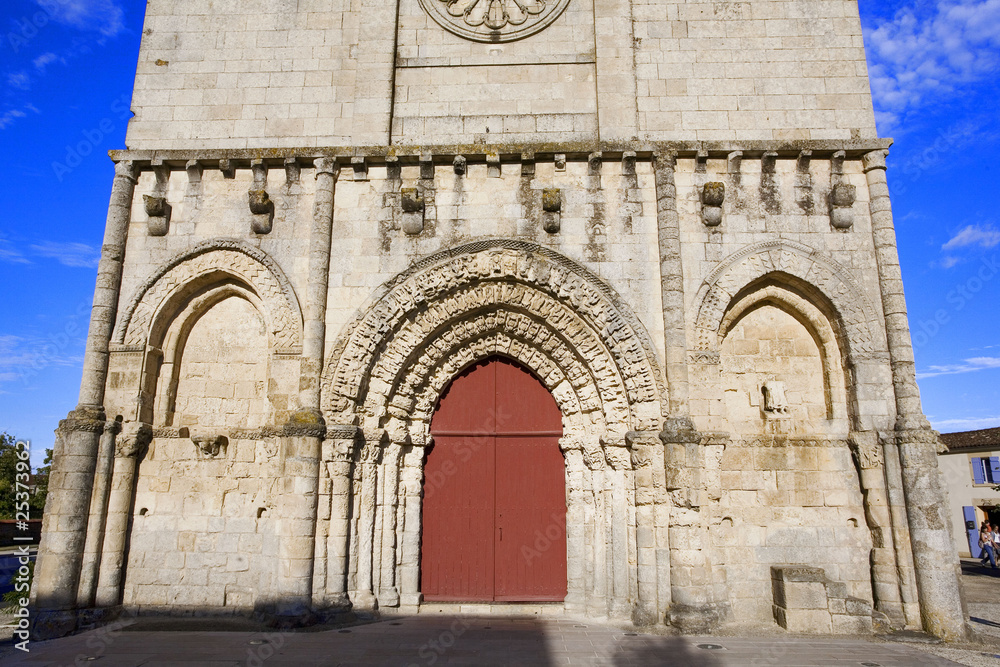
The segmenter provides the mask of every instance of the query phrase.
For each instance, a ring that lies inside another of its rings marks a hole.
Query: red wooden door
[[[443,394],[430,427],[435,440],[425,467],[421,564],[421,589],[426,600],[511,601],[563,600],[566,594],[565,487],[564,462],[557,443],[561,433],[561,416],[553,397],[532,374],[514,362],[498,357],[474,365],[455,378]]]

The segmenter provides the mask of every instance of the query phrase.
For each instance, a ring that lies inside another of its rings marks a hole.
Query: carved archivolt
[[[134,293],[116,326],[113,343],[129,347],[141,347],[145,345],[154,329],[173,316],[171,304],[176,301],[178,306],[190,295],[210,285],[229,280],[235,280],[244,284],[258,295],[265,307],[264,313],[276,351],[293,351],[301,345],[302,317],[300,308],[291,285],[275,261],[261,250],[236,239],[219,239],[201,244],[177,256],[156,270]]]
[[[868,298],[847,269],[809,247],[793,241],[782,240],[761,243],[749,246],[725,259],[705,280],[696,296],[697,311],[695,349],[699,351],[713,351],[717,349],[722,322],[733,300],[742,290],[755,281],[772,274],[785,274],[795,277],[820,292],[832,305],[846,336],[850,352],[857,357],[871,356],[875,350],[873,331],[877,330],[875,312]]]
[[[349,327],[334,348],[323,377],[324,407],[329,424],[359,415],[371,424],[390,418],[426,425],[444,385],[467,365],[493,354],[509,355],[533,370],[554,395],[566,419],[605,425],[613,431],[658,428],[663,385],[648,336],[617,296],[595,276],[561,255],[527,242],[499,240],[456,248],[428,258],[391,281]]]

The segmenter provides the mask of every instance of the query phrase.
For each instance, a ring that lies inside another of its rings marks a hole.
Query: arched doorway
[[[421,591],[427,601],[562,601],[567,593],[565,464],[558,444],[562,431],[561,414],[553,397],[535,376],[514,361],[493,356],[466,369],[443,392],[430,425],[434,443],[425,464],[421,556]]]

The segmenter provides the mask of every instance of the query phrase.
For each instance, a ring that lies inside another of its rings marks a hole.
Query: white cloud
[[[78,335],[71,336],[61,331],[46,338],[9,335],[0,335],[0,383],[7,383],[20,380],[26,383],[46,368],[58,366],[67,367],[80,366],[84,357],[70,352],[78,351],[85,343],[85,337]]]
[[[116,35],[124,29],[124,13],[117,0],[35,0],[39,5],[55,20],[82,30],[99,32],[103,35],[108,37]]]
[[[9,240],[0,238],[0,261],[19,264],[29,264],[30,262]],[[1,353],[3,348],[0,348]]]
[[[989,249],[1000,245],[1000,232],[988,225],[982,226],[977,224],[967,226],[954,235],[949,241],[942,246],[942,250],[951,250],[971,246],[977,246],[985,249]]]
[[[46,241],[36,245],[29,246],[33,252],[42,257],[55,259],[65,266],[72,267],[92,268],[97,266],[100,258],[99,251],[86,244],[80,243],[62,243]]]
[[[939,264],[941,268],[948,269],[952,268],[960,263],[961,259],[951,256],[946,256],[941,260]]]
[[[32,61],[36,69],[43,70],[50,64],[59,60],[60,60],[60,57],[50,51],[39,56]]]
[[[964,360],[964,363],[958,364],[930,366],[928,370],[924,371],[917,371],[916,378],[921,379],[946,375],[962,374],[987,369],[1000,369],[1000,357],[977,357]]]
[[[944,432],[958,432],[976,430],[1000,427],[1000,416],[995,417],[939,420],[929,418],[934,429]]]
[[[898,124],[906,112],[955,93],[961,86],[993,77],[1000,68],[1000,0],[939,0],[928,15],[918,15],[913,8],[903,8],[891,19],[880,22],[866,34],[870,64],[870,76],[877,109],[877,120],[887,126]]]
[[[25,90],[29,90],[31,80],[27,72],[20,71],[18,72],[14,72],[7,75],[7,82],[10,87]]]

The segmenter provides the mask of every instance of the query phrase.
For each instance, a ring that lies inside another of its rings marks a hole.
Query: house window
[[[973,476],[975,484],[1000,484],[1000,457],[972,457]]]

